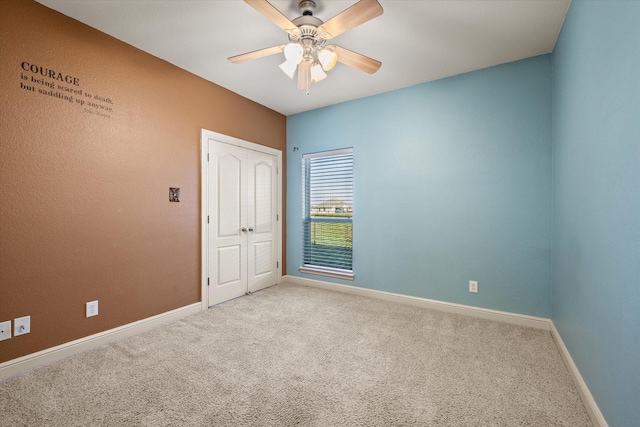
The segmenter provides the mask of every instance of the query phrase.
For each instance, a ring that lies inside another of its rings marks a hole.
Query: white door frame
[[[272,155],[276,157],[277,167],[277,228],[276,232],[277,236],[277,283],[281,283],[282,275],[282,175],[280,172],[282,169],[282,151],[240,139],[204,129],[202,129],[201,144],[201,303],[203,311],[209,308],[208,304],[209,298],[208,299],[210,276],[208,261],[208,251],[209,249],[207,232],[208,218],[211,214],[208,211],[209,180],[208,179],[209,168],[208,155],[208,146],[210,140],[218,141],[247,149]]]

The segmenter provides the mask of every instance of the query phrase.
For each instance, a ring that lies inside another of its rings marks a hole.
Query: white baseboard
[[[553,323],[551,325],[551,333],[554,339],[567,368],[575,384],[582,401],[590,417],[594,427],[609,427],[605,419],[574,362],[558,331]]]
[[[414,306],[438,310],[452,313],[465,315],[522,326],[550,331],[551,323],[550,319],[494,310],[422,298],[352,286],[310,279],[295,276],[285,275],[281,280],[285,282],[341,292],[356,295],[391,301]]]
[[[151,329],[162,324],[182,318],[189,315],[198,313],[202,311],[202,306],[199,302],[115,328],[86,337],[66,343],[34,353],[1,363],[0,364],[0,380],[53,362],[69,356],[95,348],[113,341],[125,338]]]

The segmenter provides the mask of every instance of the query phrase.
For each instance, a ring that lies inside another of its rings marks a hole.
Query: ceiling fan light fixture
[[[301,62],[303,58],[304,50],[303,46],[297,43],[290,43],[285,46],[284,52],[285,58],[289,61],[293,62],[297,65]]]
[[[288,59],[286,61],[279,65],[279,68],[292,79],[294,75],[298,65],[298,63]]]
[[[337,61],[337,55],[334,51],[327,48],[319,50],[317,55],[320,63],[325,71],[330,71],[335,65]]]
[[[311,81],[315,83],[320,81],[326,78],[327,76],[325,72],[323,70],[320,64],[316,63],[311,67]]]
[[[292,0],[298,7],[302,15],[292,21],[268,0],[243,0],[287,33],[290,43],[279,45],[229,57],[229,61],[235,64],[283,52],[286,60],[278,67],[292,79],[297,72],[297,89],[306,91],[308,95],[312,83],[321,81],[327,77],[326,72],[330,71],[338,61],[344,64],[373,75],[380,67],[381,62],[335,45],[324,46],[327,41],[368,21],[382,14],[383,10],[378,0],[360,0],[325,22],[314,16],[316,0]]]

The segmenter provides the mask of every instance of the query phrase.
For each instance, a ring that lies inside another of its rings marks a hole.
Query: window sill
[[[343,271],[335,269],[305,266],[306,267],[299,267],[299,271],[303,273],[312,274],[353,281],[355,279],[355,275],[351,272]]]

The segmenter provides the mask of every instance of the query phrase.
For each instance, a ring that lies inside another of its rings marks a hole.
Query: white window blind
[[[339,274],[351,274],[353,270],[352,260],[353,246],[353,148],[303,155],[303,267]]]

